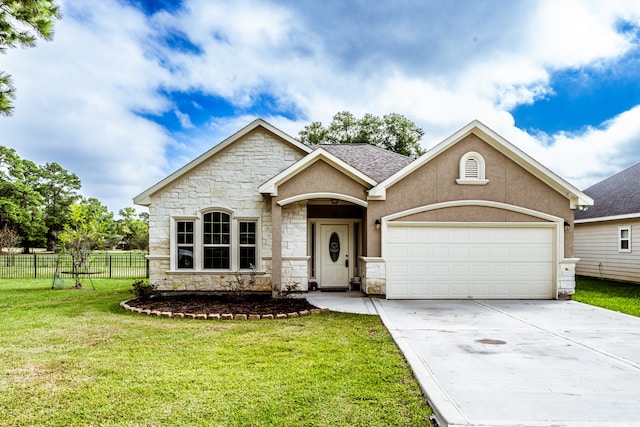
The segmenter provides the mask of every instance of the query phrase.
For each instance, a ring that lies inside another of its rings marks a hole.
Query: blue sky
[[[14,116],[0,119],[0,144],[16,149],[21,156],[40,163],[55,161],[81,177],[84,195],[101,199],[114,212],[132,204],[131,198],[260,116],[294,137],[311,121],[329,122],[338,111],[350,111],[356,115],[401,113],[426,130],[422,145],[428,149],[476,118],[581,189],[640,161],[640,2],[625,1],[429,0],[342,1],[286,0],[192,0],[183,2],[163,0],[64,0],[54,40],[30,49],[14,49],[1,56],[0,69],[11,74],[18,89]]]

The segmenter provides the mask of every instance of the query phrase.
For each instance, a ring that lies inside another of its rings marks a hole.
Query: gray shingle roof
[[[353,144],[320,144],[312,147],[314,150],[321,147],[332,154],[363,173],[377,181],[379,183],[413,161],[415,159],[369,144],[363,144],[355,143]]]
[[[580,211],[576,210],[574,216],[576,220],[589,219],[621,215],[634,214],[640,214],[640,163],[639,163],[588,188],[583,192],[594,199],[594,205],[590,207],[587,211]]]

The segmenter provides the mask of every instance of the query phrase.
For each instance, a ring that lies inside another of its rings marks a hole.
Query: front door
[[[322,224],[320,227],[321,234],[319,255],[321,268],[320,287],[344,287],[348,286],[349,276],[349,224]]]

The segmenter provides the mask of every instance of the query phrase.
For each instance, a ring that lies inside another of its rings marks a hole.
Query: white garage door
[[[553,227],[460,227],[424,225],[400,225],[389,223],[386,232],[384,257],[386,261],[387,277],[387,298],[398,299],[553,299],[554,264],[553,260],[554,232]]]

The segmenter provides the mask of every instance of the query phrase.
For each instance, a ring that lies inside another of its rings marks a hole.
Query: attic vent
[[[478,152],[469,152],[461,157],[459,164],[459,178],[455,181],[459,184],[464,185],[484,185],[488,183],[488,181],[485,177],[485,164],[484,159]]]
[[[478,163],[475,159],[471,158],[466,160],[464,170],[464,178],[471,179],[478,179],[479,177],[479,170]]]

